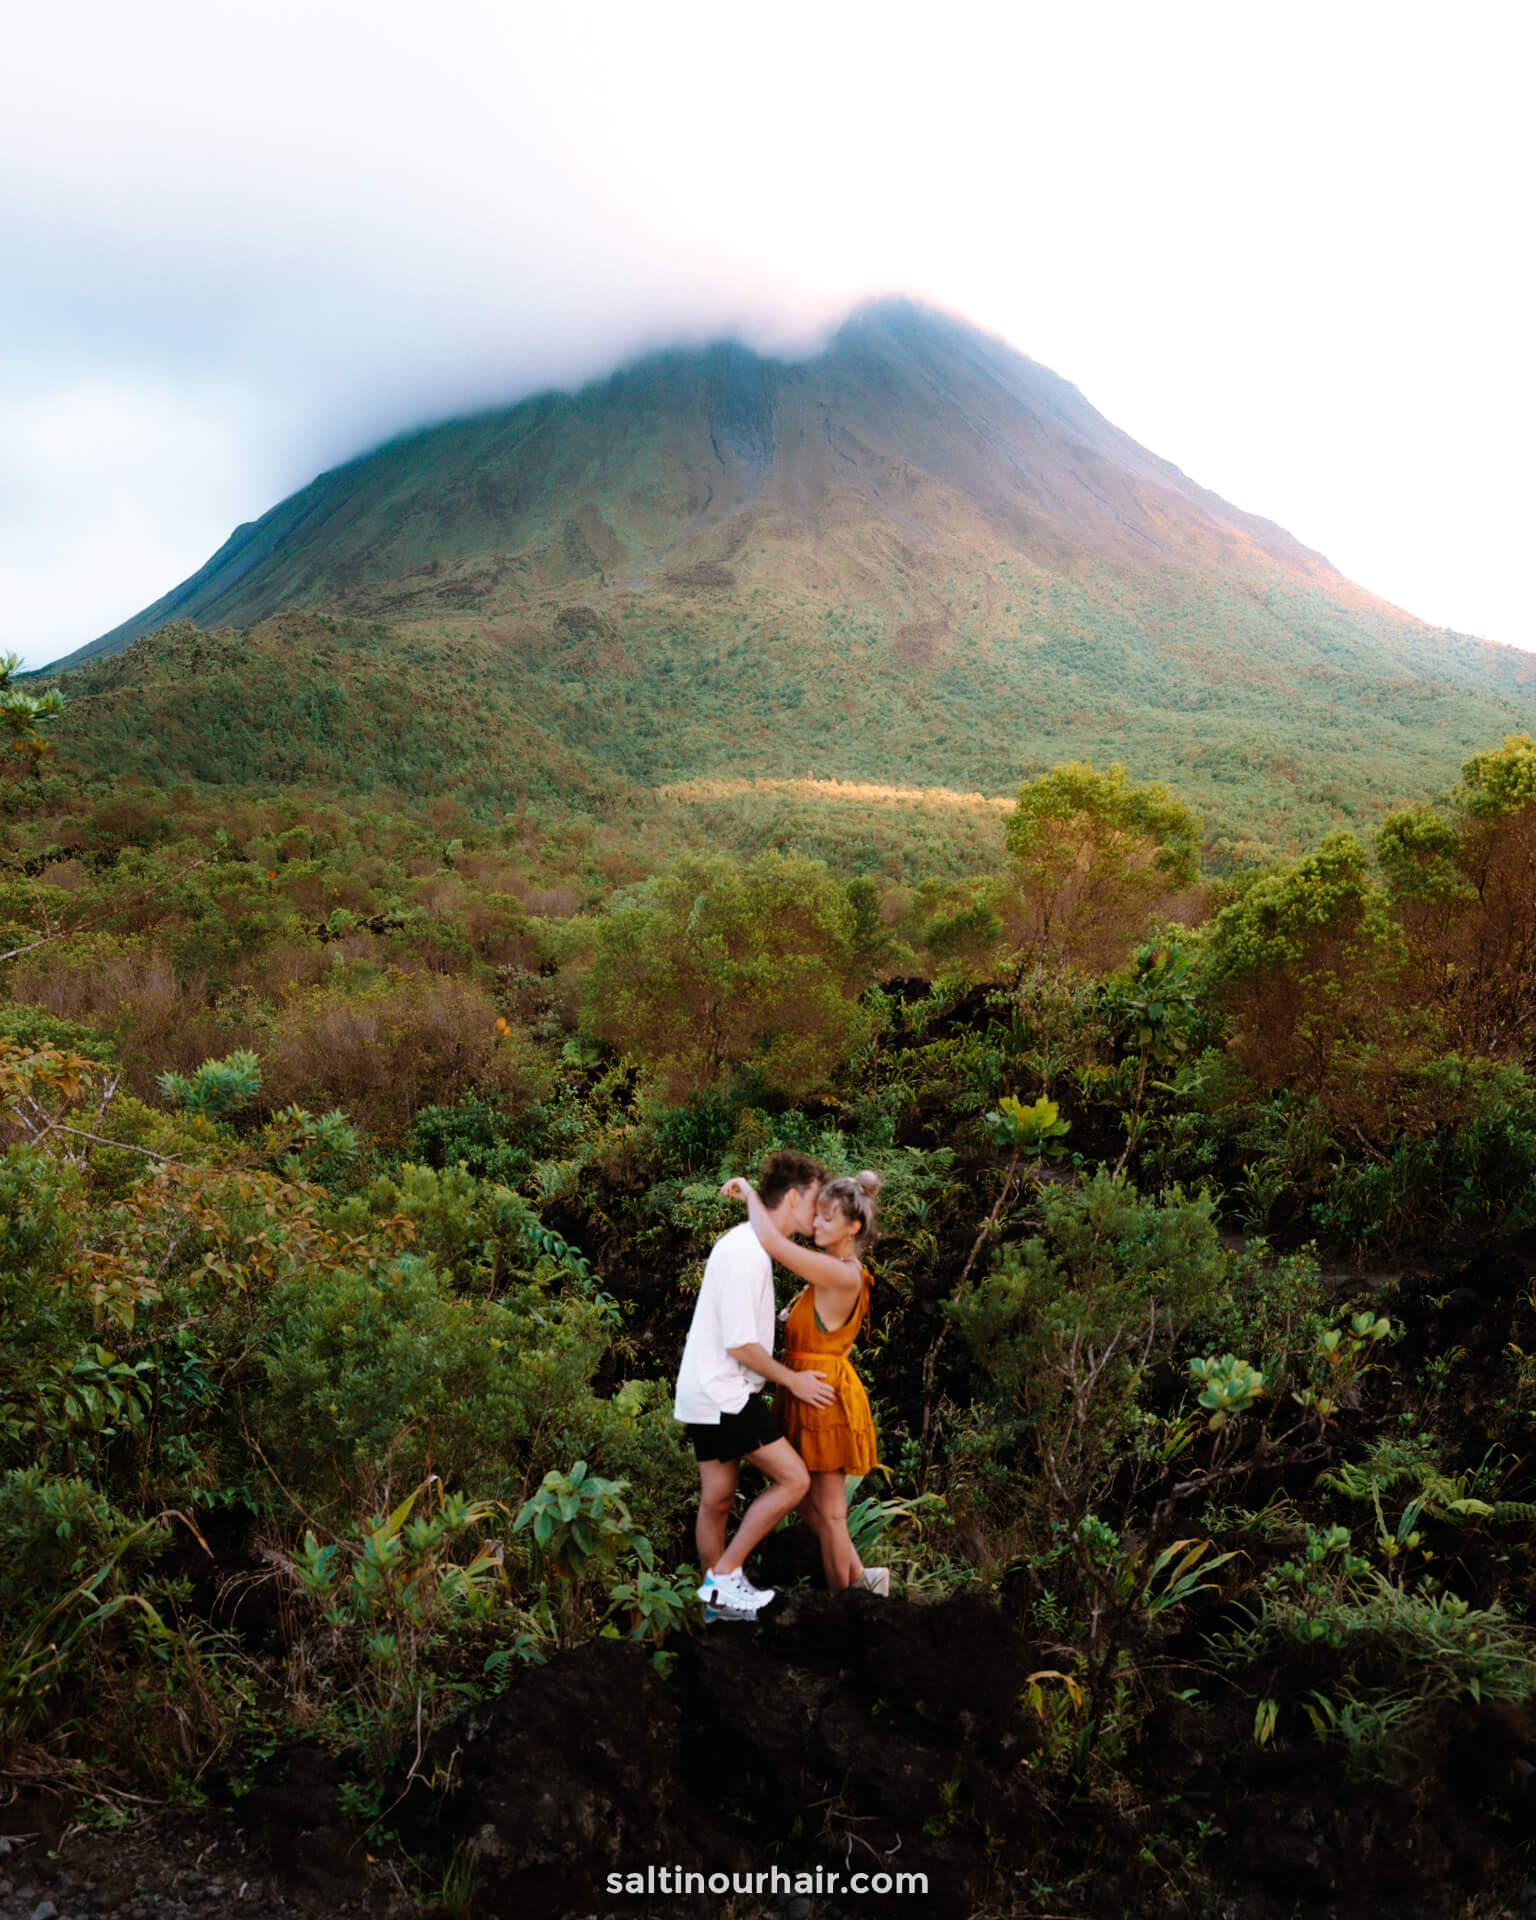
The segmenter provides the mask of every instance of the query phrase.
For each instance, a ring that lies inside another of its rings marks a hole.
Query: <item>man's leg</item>
[[[790,1441],[781,1438],[745,1456],[771,1483],[749,1506],[731,1542],[722,1555],[710,1563],[719,1574],[737,1571],[754,1548],[780,1520],[804,1498],[810,1486],[810,1475]]]
[[[737,1486],[739,1461],[705,1460],[698,1462],[700,1478],[700,1498],[696,1526],[696,1542],[701,1573],[715,1568],[724,1552],[729,1515]]]

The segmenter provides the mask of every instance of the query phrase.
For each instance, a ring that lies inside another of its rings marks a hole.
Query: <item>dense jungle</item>
[[[1487,1920],[1536,1912],[1536,741],[1491,739],[1433,805],[1414,799],[1278,858],[1236,858],[1175,791],[1069,759],[993,798],[840,787],[678,788],[663,801],[555,787],[508,810],[253,768],[244,785],[167,772],[119,745],[92,757],[90,702],[20,686],[11,663],[0,702],[0,1914],[276,1913],[974,1915]],[[865,1558],[893,1568],[893,1598],[825,1593],[807,1529],[782,1526],[753,1565],[782,1595],[760,1623],[703,1626],[693,1592],[694,1462],[671,1415],[671,1383],[708,1246],[741,1216],[718,1187],[780,1145],[885,1176],[872,1325],[861,1350],[883,1465],[850,1489],[850,1526]],[[617,1893],[613,1879],[656,1865],[707,1873],[926,1875],[926,1892]],[[143,683],[122,680],[96,736],[130,741]]]

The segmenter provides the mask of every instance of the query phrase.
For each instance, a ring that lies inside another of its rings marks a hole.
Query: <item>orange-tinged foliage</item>
[[[860,1021],[851,992],[852,914],[847,897],[817,862],[771,854],[739,866],[723,860],[687,860],[616,903],[599,923],[596,956],[585,994],[588,1019],[601,1038],[656,1070],[674,1099],[701,1090],[726,1073],[751,1066],[787,1092],[802,1093],[828,1085],[846,1058]]]
[[[415,1112],[425,1105],[449,1103],[475,1084],[513,1095],[525,1077],[515,1061],[497,1046],[495,1002],[484,987],[462,978],[400,973],[361,993],[339,985],[313,988],[288,1001],[278,1012],[269,1037],[261,1047],[265,1098],[278,1107],[297,1100],[314,1106],[337,1106],[369,1130],[391,1141],[402,1136]]]
[[[1022,785],[1005,831],[1014,871],[1012,898],[1008,901],[1011,941],[1031,956],[1059,955],[1086,971],[1103,971],[1123,963],[1152,920],[1192,915],[1191,891],[1196,879],[1200,821],[1162,785],[1131,786],[1119,764],[1097,773],[1090,762],[1071,762]]]
[[[1536,744],[1527,736],[1511,736],[1501,748],[1469,759],[1443,814],[1423,806],[1390,814],[1377,835],[1377,852],[1404,935],[1409,963],[1404,985],[1409,1000],[1434,1007],[1443,1019],[1447,1040],[1459,1050],[1524,1060],[1532,1058],[1532,1035],[1536,1020]]]
[[[1330,1082],[1341,1041],[1369,1031],[1381,1002],[1383,969],[1389,964],[1392,935],[1363,848],[1352,833],[1331,834],[1317,851],[1263,876],[1212,920],[1208,934],[1206,973],[1208,986],[1234,1023],[1230,1049],[1262,1086],[1287,1085],[1320,1094]]]

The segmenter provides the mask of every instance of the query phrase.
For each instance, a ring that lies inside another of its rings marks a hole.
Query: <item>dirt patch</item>
[[[932,662],[949,633],[945,622],[931,621],[910,623],[899,628],[894,635],[893,645],[899,656],[912,663],[925,665]]]
[[[1536,1806],[1529,1805],[1520,1766],[1530,1727],[1518,1712],[1461,1705],[1427,1737],[1416,1766],[1390,1778],[1371,1778],[1314,1740],[1283,1741],[1261,1752],[1252,1745],[1252,1701],[1233,1697],[1197,1709],[1173,1699],[1150,1721],[1142,1740],[1148,1768],[1215,1830],[1208,1861],[1242,1915],[1455,1917],[1474,1910],[1492,1917],[1503,1910],[1496,1894],[1478,1906],[1474,1897],[1510,1880],[1511,1857],[1492,1841],[1484,1814],[1491,1808],[1517,1849],[1536,1840]],[[1530,1885],[1529,1907],[1536,1915],[1536,1884]]]
[[[715,561],[703,561],[670,571],[662,577],[669,586],[686,591],[732,590],[737,583],[735,574],[727,567]]]
[[[233,1911],[252,1920],[297,1920],[301,1917],[366,1914],[377,1920],[401,1920],[425,1910],[400,1863],[376,1854],[371,1863],[353,1835],[346,1835],[347,1852],[331,1859],[318,1851],[314,1831],[296,1828],[271,1849],[242,1809],[156,1810],[126,1831],[112,1832],[65,1821],[60,1802],[15,1802],[0,1813],[9,1833],[0,1837],[0,1920],[29,1920],[40,1911],[61,1920],[113,1915],[113,1920],[186,1920]]]
[[[401,1831],[410,1847],[468,1863],[480,1892],[480,1910],[534,1916],[589,1911],[611,1871],[694,1855],[704,1836],[693,1831],[678,1768],[679,1716],[647,1651],[634,1643],[596,1640],[523,1675],[496,1701],[470,1709],[432,1740],[413,1791],[400,1810]]]
[[[717,1624],[657,1654],[636,1642],[596,1639],[519,1673],[499,1699],[472,1707],[439,1731],[385,1794],[397,1843],[364,1841],[345,1813],[345,1758],[294,1741],[260,1764],[231,1809],[157,1813],[126,1835],[72,1827],[58,1802],[0,1809],[0,1920],[28,1920],[45,1900],[58,1920],[101,1914],[175,1920],[230,1909],[262,1919],[365,1913],[389,1920],[424,1914],[551,1920],[642,1915],[673,1920],[850,1920],[898,1906],[940,1920],[1015,1914],[1122,1920],[1125,1914],[1239,1920],[1496,1920],[1536,1920],[1536,1878],[1520,1869],[1536,1842],[1529,1720],[1508,1709],[1459,1710],[1429,1732],[1408,1778],[1371,1780],[1304,1736],[1254,1747],[1252,1697],[1235,1687],[1199,1704],[1173,1694],[1154,1710],[1123,1773],[1133,1797],[1080,1796],[1042,1764],[1042,1723],[1019,1704],[1030,1669],[1050,1662],[995,1605],[969,1594],[929,1606],[800,1589],[753,1624]],[[895,1874],[923,1875],[927,1886],[896,1902]]]

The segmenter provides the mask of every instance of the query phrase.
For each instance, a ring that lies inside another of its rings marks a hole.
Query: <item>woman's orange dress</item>
[[[779,1387],[774,1408],[784,1434],[796,1448],[810,1471],[869,1472],[877,1463],[877,1443],[867,1393],[848,1356],[867,1314],[871,1284],[869,1272],[861,1271],[862,1288],[857,1302],[845,1323],[830,1333],[817,1323],[814,1288],[806,1285],[787,1314],[784,1364],[793,1369],[821,1371],[835,1391],[835,1399],[825,1407],[813,1407]]]

